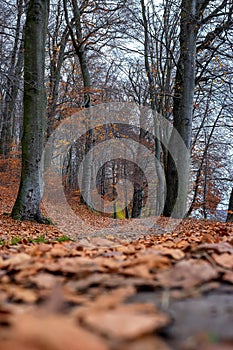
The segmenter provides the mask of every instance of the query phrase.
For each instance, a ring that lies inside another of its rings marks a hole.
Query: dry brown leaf
[[[80,318],[85,317],[86,314],[92,313],[96,311],[101,311],[114,308],[116,307],[125,300],[136,293],[136,289],[132,286],[124,286],[124,287],[113,290],[101,295],[100,291],[93,301],[91,301],[86,299],[84,299],[82,303],[82,307],[79,307],[73,310],[72,315],[75,318]]]
[[[36,276],[29,277],[29,281],[35,283],[38,288],[51,289],[55,286],[56,282],[57,283],[63,282],[64,278],[60,276],[55,276],[48,273],[43,272],[41,272],[36,275]]]
[[[98,308],[105,309],[110,308],[117,305],[117,304],[121,303],[128,298],[136,293],[136,289],[132,286],[125,286],[127,287],[118,288],[107,293],[102,295],[100,295],[95,299],[93,303],[97,309]]]
[[[114,249],[116,249],[116,251],[123,253],[127,255],[130,255],[135,254],[135,247],[134,249],[133,245],[127,244],[129,245],[120,245]]]
[[[174,241],[172,239],[168,239],[163,243],[163,247],[164,246],[168,248],[175,248],[175,244],[176,245]]]
[[[112,310],[90,310],[83,315],[83,322],[94,330],[99,332],[104,335],[118,339],[133,339],[149,333],[154,331],[168,324],[170,319],[166,314],[156,311],[152,312],[142,312],[146,310],[141,310],[141,303],[139,310],[136,305],[122,305]],[[150,311],[154,307],[150,305]]]
[[[102,237],[95,237],[90,239],[90,243],[91,243],[96,247],[100,246],[101,247],[114,247],[112,246],[117,245],[112,242],[112,241]]]
[[[137,265],[133,267],[126,268],[120,272],[124,275],[129,276],[134,276],[143,278],[148,279],[152,279],[153,277],[153,276],[149,271],[149,266],[140,264],[142,265]]]
[[[54,257],[62,257],[69,256],[70,254],[68,250],[62,245],[56,244],[50,251],[51,256]]]
[[[36,262],[32,265],[26,266],[26,268],[25,269],[21,269],[15,276],[15,281],[23,283],[29,279],[27,278],[29,278],[37,274],[38,272],[43,266],[40,262]]]
[[[37,292],[32,289],[30,289],[24,288],[20,286],[11,284],[12,285],[8,285],[4,286],[4,290],[6,291],[8,295],[12,302],[13,301],[18,302],[33,303],[37,301],[38,297],[36,293]]]
[[[186,239],[181,239],[183,240],[179,240],[176,244],[176,248],[182,249],[186,249],[189,245],[190,247],[190,245]]]
[[[95,260],[95,262],[97,265],[102,267],[105,271],[109,270],[114,271],[118,271],[121,266],[121,263],[123,262],[114,259],[102,257],[97,257]]]
[[[171,265],[171,262],[169,258],[165,256],[159,255],[155,256],[148,256],[149,259],[147,263],[150,269],[162,269]]]
[[[24,314],[15,316],[14,326],[10,335],[10,340],[6,339],[5,341],[1,340],[0,350],[10,349],[8,350],[33,350],[62,350],[66,349],[73,350],[107,350],[108,348],[99,337],[96,336],[73,323],[69,318],[56,315],[43,315],[39,314]]]
[[[207,244],[201,244],[193,250],[211,250],[215,251],[219,253],[233,253],[233,249],[232,245],[227,242],[220,242],[218,243],[214,243],[210,244],[206,243]]]
[[[94,261],[87,257],[64,257],[66,258],[61,258],[54,262],[51,259],[51,262],[45,264],[45,267],[48,271],[55,272],[57,271],[65,273],[71,273],[76,274],[82,276],[87,276],[92,273],[97,269],[97,266]],[[100,268],[97,270],[101,270],[101,266]]]
[[[182,250],[178,249],[162,248],[161,251],[163,255],[167,255],[172,257],[172,258],[176,260],[180,260],[184,258],[185,257],[185,253]]]
[[[211,234],[207,232],[208,233],[204,233],[202,236],[201,241],[204,243],[210,243],[210,244],[215,242],[215,237]]]
[[[64,300],[69,302],[73,304],[80,305],[86,304],[90,302],[91,295],[90,294],[82,295],[75,293],[73,293],[65,288],[63,288],[63,294]]]
[[[17,255],[13,256],[6,260],[1,259],[0,262],[0,268],[7,268],[5,267],[13,268],[13,267],[18,269],[16,270],[22,269],[26,263],[30,260],[31,260],[31,256],[27,254],[23,253],[18,253]]]
[[[148,269],[158,269],[166,267],[167,267],[172,264],[171,263],[170,259],[168,257],[161,255],[160,251],[156,250],[157,251],[150,252],[146,254],[140,254],[137,258],[131,259],[128,258],[127,260],[123,262],[121,266],[124,267],[133,267],[137,265],[143,265],[141,264],[148,266]]]
[[[52,247],[50,247],[52,246],[44,243],[39,243],[41,244],[37,244],[39,245],[34,248],[38,250],[36,251],[40,251],[41,253],[45,253],[51,250]]]
[[[233,271],[228,271],[223,275],[222,279],[225,281],[229,282],[233,284]]]
[[[122,344],[118,347],[116,347],[116,350],[171,350],[171,349],[161,338],[154,336],[147,336],[143,337],[127,344],[122,345]]]
[[[216,262],[216,263],[223,267],[228,268],[233,268],[233,254],[226,253],[220,254],[219,255],[214,253],[213,255],[212,253],[212,257]]]
[[[98,273],[94,273],[88,276],[83,279],[75,280],[70,280],[65,284],[65,288],[71,292],[75,292],[73,293],[80,292],[84,291],[95,284],[95,286],[102,285],[109,280],[109,284],[115,280],[111,278],[111,275],[104,273],[102,274]],[[118,281],[115,281],[117,282],[113,285],[117,287],[118,283]]]
[[[177,263],[174,267],[169,269],[165,271],[159,272],[156,277],[160,284],[165,287],[182,287],[188,289],[205,282],[215,279],[218,275],[217,271],[207,262],[200,260],[191,259],[187,260],[184,260]]]

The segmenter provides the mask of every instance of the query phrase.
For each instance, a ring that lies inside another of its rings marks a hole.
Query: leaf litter
[[[28,222],[18,222],[11,219],[9,213],[14,202],[19,180],[18,168],[8,160],[5,170],[1,173],[0,218],[0,349],[32,350],[37,349],[59,350],[64,348],[86,350],[90,349],[129,350],[171,349],[169,339],[166,338],[166,329],[174,321],[168,307],[170,300],[184,300],[190,297],[195,298],[223,285],[227,285],[229,290],[233,291],[233,224],[189,219],[183,221],[173,232],[165,234],[152,227],[145,236],[145,226],[138,226],[136,238],[132,234],[134,229],[129,227],[129,233],[122,229],[122,234],[115,239],[112,219],[104,218],[106,237],[89,237],[76,241],[71,240],[55,227]],[[207,339],[199,339],[197,335],[192,344],[185,343],[183,349],[218,349]],[[162,294],[160,307],[150,300],[139,303],[137,297],[141,291],[153,293],[155,298]],[[103,224],[101,217],[82,208],[83,216],[97,222],[97,226]],[[233,339],[229,339],[227,343],[220,339],[219,350],[229,347]],[[161,225],[166,223],[166,218],[161,218]],[[12,180],[9,186],[9,172]],[[116,229],[121,231],[121,224]]]

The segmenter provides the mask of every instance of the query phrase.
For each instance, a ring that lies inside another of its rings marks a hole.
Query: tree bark
[[[195,82],[196,48],[196,41],[198,29],[197,18],[197,0],[182,0],[181,9],[180,45],[180,56],[178,62],[175,80],[175,90],[173,102],[173,114],[174,120],[173,125],[180,135],[186,147],[190,152],[192,125],[193,102]],[[175,150],[175,159],[168,153],[167,167],[165,171],[167,190],[167,194],[164,209],[164,215],[179,218],[183,217],[186,211],[186,204],[188,189],[189,167],[189,161],[186,154],[182,150],[176,139],[175,133],[173,130],[169,144],[169,149]],[[179,179],[174,159],[180,170],[179,174]],[[180,189],[180,193],[178,197],[178,185]]]
[[[229,202],[228,211],[228,213],[226,221],[229,222],[233,222],[233,187],[231,193],[231,194]]]
[[[57,62],[55,57],[52,57],[50,65],[50,90],[48,96],[47,119],[47,139],[50,136],[54,128],[54,118],[56,114],[56,110],[57,106],[59,91],[59,85],[61,74],[61,70],[62,66],[65,56],[65,50],[69,34],[68,29],[67,27],[63,32],[62,37],[60,43],[60,47]]]
[[[161,100],[159,104],[156,97],[155,80],[153,76],[152,69],[149,59],[151,55],[151,51],[149,33],[148,19],[147,18],[145,0],[140,0],[141,5],[142,17],[144,32],[144,59],[146,74],[148,82],[149,89],[150,105],[152,110],[161,113],[164,106],[160,110],[159,105],[161,105]],[[159,127],[156,113],[154,113],[154,129],[156,137],[155,146],[155,155],[156,155],[155,159],[158,184],[156,188],[156,195],[155,212],[157,216],[160,212],[160,208],[164,202],[164,182],[163,175],[159,166],[157,160],[159,160],[162,152],[162,146],[160,141],[158,135],[161,131]],[[139,201],[139,204],[142,200],[141,196],[137,193],[137,189],[134,187],[134,204],[137,197]],[[141,214],[141,209],[139,209],[140,214],[139,216],[136,209],[136,213],[138,218]]]
[[[66,22],[68,27],[74,49],[79,61],[82,76],[84,92],[83,94],[84,98],[82,106],[84,108],[89,108],[91,105],[90,90],[91,92],[91,78],[88,65],[86,52],[85,45],[85,41],[83,35],[83,31],[81,23],[81,14],[80,9],[76,0],[71,0],[72,6],[72,11],[74,15],[74,30],[72,25],[69,20],[68,13],[67,4],[67,0],[63,0],[65,15]],[[91,206],[91,201],[90,192],[91,186],[92,164],[93,156],[91,152],[88,160],[84,162],[83,169],[83,175],[81,187],[81,203]],[[85,155],[91,149],[93,140],[93,136],[91,128],[91,114],[89,114],[87,120],[85,147]]]
[[[20,37],[22,17],[23,15],[23,1],[19,0],[17,5],[18,9],[17,22],[16,27],[14,44],[12,52],[10,64],[9,68],[7,72],[8,79],[6,85],[6,95],[4,101],[4,106],[1,119],[3,124],[1,132],[0,147],[0,153],[4,155],[8,155],[11,150],[13,141],[13,130],[14,118],[16,103],[20,85],[20,79],[22,74],[23,60],[23,36],[21,39]]]
[[[41,163],[46,123],[46,98],[44,82],[45,62],[45,50],[47,27],[49,11],[49,0],[31,0],[28,9],[25,27],[24,66],[24,108],[23,125],[22,148],[22,161],[21,180],[18,195],[12,211],[12,216],[14,219],[38,221],[39,222],[48,223],[41,213],[40,206],[42,196],[43,178]]]

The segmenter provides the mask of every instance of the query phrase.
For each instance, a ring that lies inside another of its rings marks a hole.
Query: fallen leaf
[[[219,253],[224,253],[228,252],[229,253],[233,253],[233,249],[232,245],[226,242],[221,242],[217,243],[209,243],[211,244],[205,243],[207,244],[201,244],[193,250],[211,250],[215,251]]]
[[[184,258],[185,257],[185,253],[182,250],[178,249],[162,248],[162,250],[161,251],[163,255],[167,255],[172,257],[172,258],[176,260],[180,260]]]
[[[154,331],[168,324],[170,320],[169,316],[164,313],[156,311],[150,312],[142,312],[145,310],[140,310],[142,307],[138,310],[137,305],[123,305],[111,310],[91,310],[85,314],[83,316],[82,322],[90,327],[94,330],[109,337],[120,339],[133,339],[149,333]],[[154,308],[150,305],[150,311]]]
[[[61,282],[65,279],[64,278],[60,276],[55,276],[48,273],[43,272],[39,272],[36,276],[29,277],[29,281],[33,282],[38,288],[51,289],[53,288],[56,283]]]
[[[9,299],[12,301],[18,302],[33,303],[37,301],[38,297],[36,293],[33,289],[24,288],[20,286],[11,284],[12,285],[8,285],[4,286],[4,290],[8,293]]]
[[[161,338],[154,336],[146,336],[124,345],[120,345],[118,349],[118,347],[116,347],[116,350],[171,350],[171,349]]]
[[[62,350],[66,349],[73,350],[108,350],[108,348],[100,338],[76,325],[68,317],[56,315],[26,314],[25,314],[15,316],[14,326],[10,335],[10,339],[1,340],[0,350],[4,350],[7,348],[10,350],[35,350]]]
[[[70,252],[66,249],[65,248],[63,245],[58,245],[57,243],[50,251],[51,256],[56,257],[62,257],[69,256],[70,254]]]
[[[215,239],[213,235],[209,233],[204,233],[202,236],[201,241],[204,243],[210,243],[210,244],[215,242]]]
[[[30,255],[23,253],[18,253],[17,255],[13,256],[6,260],[1,259],[0,262],[0,268],[7,268],[5,267],[13,268],[13,267],[18,269],[18,270],[24,267],[24,263],[30,261],[28,260],[32,260],[31,259]]]
[[[136,289],[132,286],[125,286],[127,287],[118,288],[114,290],[108,292],[108,293],[98,296],[93,302],[96,308],[100,308],[104,309],[111,308],[115,306],[136,293]]]
[[[165,271],[159,272],[156,276],[156,278],[162,286],[167,287],[182,287],[188,289],[198,285],[216,278],[218,276],[218,272],[207,262],[202,260],[188,259],[190,260],[184,260],[179,262],[173,267]]]
[[[128,276],[134,276],[143,278],[148,279],[152,279],[153,277],[153,276],[149,271],[149,266],[145,265],[138,265],[136,266],[122,270],[122,274]]]
[[[233,254],[226,253],[220,254],[219,255],[214,253],[213,255],[212,253],[212,257],[216,262],[216,263],[223,267],[228,268],[233,268]]]
[[[222,279],[225,281],[229,282],[233,284],[233,271],[228,271],[223,275]]]

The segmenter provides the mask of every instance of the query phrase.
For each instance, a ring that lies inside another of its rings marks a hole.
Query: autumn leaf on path
[[[15,316],[13,324],[13,328],[9,336],[9,337],[0,338],[0,350],[62,350],[66,349],[73,350],[107,350],[108,348],[106,344],[97,336],[80,327],[67,317],[58,315],[57,314],[51,315],[47,314],[43,315],[39,313],[25,314]]]
[[[169,269],[165,271],[159,272],[156,277],[160,284],[165,287],[181,287],[185,289],[189,289],[202,283],[207,282],[218,277],[218,273],[208,262],[200,260],[190,259],[189,260],[181,261],[177,263],[174,267]]]
[[[118,339],[133,339],[152,332],[163,327],[169,323],[170,319],[168,315],[164,313],[158,311],[151,305],[135,304],[133,305],[120,305],[113,309],[105,310],[90,310],[84,314],[81,320],[83,323],[92,329],[99,332],[104,335]]]

